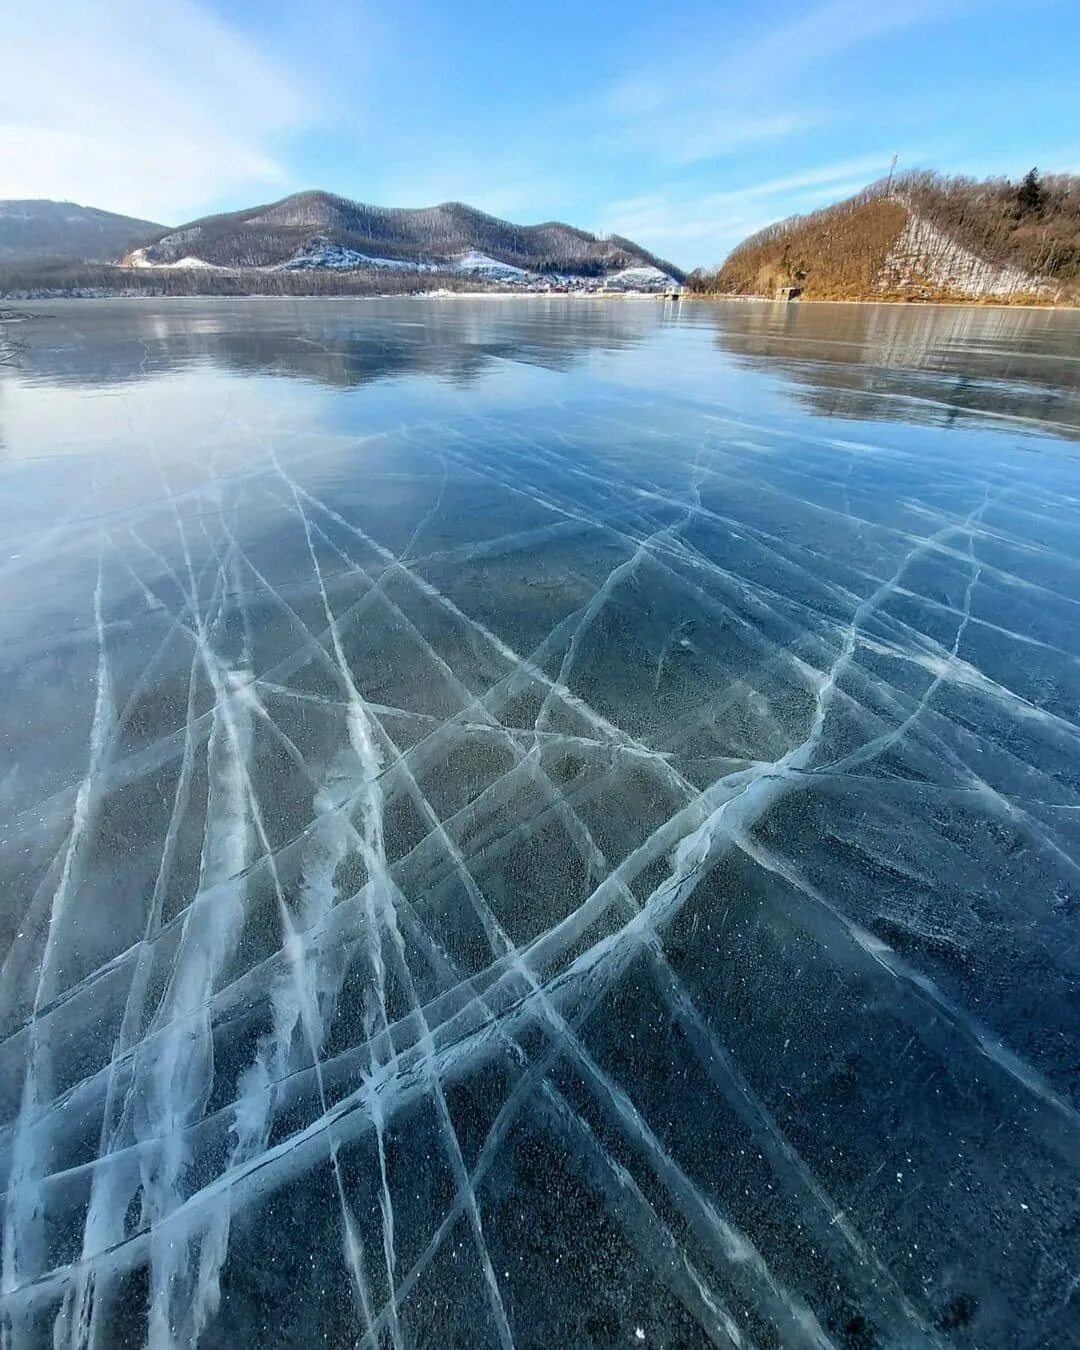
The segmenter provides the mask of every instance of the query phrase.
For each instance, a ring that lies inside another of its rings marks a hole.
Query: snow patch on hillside
[[[1037,277],[1016,268],[991,263],[965,248],[929,221],[909,209],[906,224],[885,261],[878,279],[878,290],[891,293],[907,291],[917,295],[944,294],[976,298],[1029,294],[1050,294],[1053,288]]]
[[[310,241],[297,255],[278,266],[278,270],[294,271],[309,270],[360,270],[370,268],[391,270],[426,271],[434,270],[434,264],[421,261],[393,259],[368,255],[330,240],[319,238]]]
[[[653,265],[630,266],[606,277],[606,288],[621,290],[649,291],[681,289],[670,275]]]
[[[188,255],[169,262],[156,261],[148,257],[148,248],[138,248],[125,258],[122,265],[135,268],[146,268],[163,270],[194,269],[222,271],[226,269],[193,255]]]
[[[472,250],[463,255],[452,264],[454,271],[487,276],[493,278],[523,278],[535,275],[522,268],[499,261],[478,251]]]

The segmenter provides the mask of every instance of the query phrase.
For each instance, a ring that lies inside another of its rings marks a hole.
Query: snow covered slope
[[[979,298],[1048,294],[1053,290],[1045,281],[1018,268],[996,264],[979,257],[926,219],[909,209],[905,226],[887,256],[877,279],[878,289],[884,293],[943,294]]]
[[[417,261],[410,261],[369,255],[330,240],[316,237],[311,240],[293,257],[279,265],[281,270],[294,271],[326,269],[344,271],[360,270],[369,268],[397,270],[433,270],[434,264]]]
[[[679,288],[676,280],[671,274],[651,265],[624,268],[605,279],[606,288],[613,289],[655,292],[668,291]]]
[[[475,250],[470,250],[452,264],[454,270],[499,279],[525,278],[531,274],[526,269],[500,261]]]

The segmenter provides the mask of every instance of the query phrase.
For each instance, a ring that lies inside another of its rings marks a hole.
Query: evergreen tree
[[[1021,214],[1033,214],[1041,211],[1045,202],[1045,190],[1040,180],[1037,168],[1033,167],[1024,177],[1017,190],[1016,199]]]

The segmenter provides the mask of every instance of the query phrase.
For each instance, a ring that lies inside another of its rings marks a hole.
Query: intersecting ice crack
[[[5,960],[0,1051],[19,1068],[19,1097],[0,1134],[4,1181],[2,1312],[5,1345],[108,1346],[128,1318],[154,1347],[219,1342],[248,1276],[244,1255],[278,1195],[319,1187],[320,1261],[344,1277],[332,1325],[348,1344],[408,1346],[424,1328],[423,1300],[469,1306],[492,1343],[535,1343],[508,1234],[507,1174],[537,1211],[547,1202],[529,1161],[536,1136],[558,1144],[570,1198],[579,1181],[647,1279],[713,1344],[845,1345],[871,1326],[882,1345],[941,1343],[940,1302],[870,1227],[860,1188],[827,1160],[792,1100],[807,1089],[764,1072],[738,1025],[743,969],[716,964],[752,875],[762,911],[841,966],[927,1059],[1017,1113],[1027,1137],[1049,1157],[1073,1156],[1080,1120],[1061,1082],[972,1003],[961,980],[881,937],[875,912],[822,874],[816,846],[794,857],[776,820],[835,785],[916,786],[928,800],[966,794],[984,821],[1022,836],[1048,873],[1077,881],[1063,813],[1080,809],[1074,790],[1006,740],[982,755],[962,698],[1063,756],[1076,755],[1078,724],[978,664],[977,631],[1070,659],[1076,654],[976,606],[988,586],[1068,606],[1070,596],[1002,562],[1050,555],[1009,527],[1012,492],[996,480],[956,485],[949,508],[912,499],[899,526],[859,513],[855,447],[837,444],[757,485],[749,461],[711,431],[671,466],[667,431],[634,426],[635,473],[609,478],[578,453],[573,434],[467,415],[394,434],[425,465],[386,543],[374,512],[337,498],[310,459],[261,432],[258,465],[212,450],[183,491],[158,464],[159,494],[119,519],[93,519],[94,702],[83,770],[18,816],[15,835],[48,852],[46,822],[65,819]],[[80,957],[84,899],[99,905],[112,882],[105,853],[128,801],[153,780],[164,803],[149,823],[153,878],[100,961]],[[554,559],[559,599],[533,627],[466,584],[472,568],[514,584],[506,560],[520,552]],[[684,1145],[680,1072],[732,1137],[724,1171],[712,1173]],[[457,494],[478,487],[504,501],[507,519],[479,539],[446,530]],[[665,1027],[649,1072],[673,1077],[665,1099],[632,1073],[635,1000]],[[851,531],[853,564],[811,577],[820,518]],[[582,437],[631,431],[618,411],[593,408],[565,419]],[[961,579],[941,598],[916,577],[930,563]],[[775,503],[778,524],[765,529],[746,494],[761,491]],[[148,637],[138,648],[124,640],[132,596]],[[96,1052],[72,1053],[77,1031],[95,1021]],[[689,938],[710,932],[704,985]],[[805,497],[824,463],[833,497]],[[771,431],[726,419],[753,447]],[[783,525],[799,512],[805,541]]]

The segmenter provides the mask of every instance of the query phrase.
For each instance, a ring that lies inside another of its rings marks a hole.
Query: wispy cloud
[[[281,139],[310,121],[313,110],[291,75],[233,28],[190,0],[176,0],[150,10],[133,0],[53,0],[46,15],[39,7],[0,2],[7,59],[0,87],[0,197],[54,196],[172,222],[228,193],[267,192],[288,186],[288,176],[276,149]]]
[[[827,187],[832,192],[837,191],[837,185],[844,180],[853,179],[860,185],[887,172],[891,156],[889,151],[883,150],[872,154],[839,160],[795,173],[752,184],[746,187],[708,195],[704,200],[708,205],[715,207],[791,193],[799,189]]]
[[[623,234],[663,249],[671,241],[709,247],[709,256],[716,261],[736,242],[773,220],[796,211],[806,210],[851,194],[888,169],[889,154],[885,151],[871,155],[839,160],[736,189],[693,196],[682,193],[657,193],[611,202],[604,214],[604,229]]]
[[[628,73],[601,93],[596,110],[602,146],[621,145],[649,158],[653,181],[662,184],[646,195],[611,202],[602,213],[603,228],[642,240],[662,253],[719,261],[739,239],[775,219],[843,197],[887,171],[893,148],[761,176],[762,163],[807,163],[807,144],[851,133],[852,108],[839,98],[833,106],[826,72],[862,59],[863,50],[903,30],[945,20],[972,0],[911,0],[903,5],[871,5],[862,0],[826,0],[808,8],[781,10],[764,26],[725,24],[719,34],[702,32],[673,69],[650,68]],[[741,184],[710,192],[710,180]]]
[[[601,150],[631,149],[673,169],[727,158],[765,144],[804,136],[843,119],[843,108],[830,106],[829,88],[820,78],[821,66],[900,30],[940,20],[969,0],[908,0],[904,5],[874,5],[862,0],[827,0],[796,15],[781,16],[768,26],[731,38],[727,16],[716,32],[701,32],[669,70],[655,65],[629,72],[599,93],[592,106],[597,125],[593,140]]]
[[[836,56],[889,34],[944,17],[971,0],[905,0],[904,4],[870,4],[863,0],[826,0],[793,17],[785,18],[757,35],[737,52],[730,66],[737,80],[745,80],[760,72],[767,72],[786,77],[810,65]]]
[[[557,217],[630,235],[686,265],[717,260],[749,229],[846,194],[886,170],[894,142],[920,145],[929,166],[1019,172],[1031,161],[1061,169],[1076,160],[1045,148],[1046,127],[1066,126],[1069,84],[1044,80],[1041,62],[1016,72],[1006,32],[1027,34],[1033,25],[1006,0],[776,0],[764,9],[678,0],[662,14],[646,0],[627,0],[612,26],[609,6],[577,7],[572,37],[557,57],[492,0],[456,7],[435,0],[380,7],[363,0],[324,0],[312,8],[280,0],[228,5],[225,0],[175,0],[154,9],[141,0],[54,0],[43,9],[24,0],[0,0],[4,64],[0,84],[0,195],[68,198],[169,222],[315,185],[387,204],[422,205],[454,197],[524,222]],[[1000,117],[986,104],[986,74],[970,54],[987,33],[995,88],[1012,90]],[[1063,12],[1065,0],[1029,0],[1030,10]],[[1075,45],[1060,39],[1053,50],[1061,66]]]

